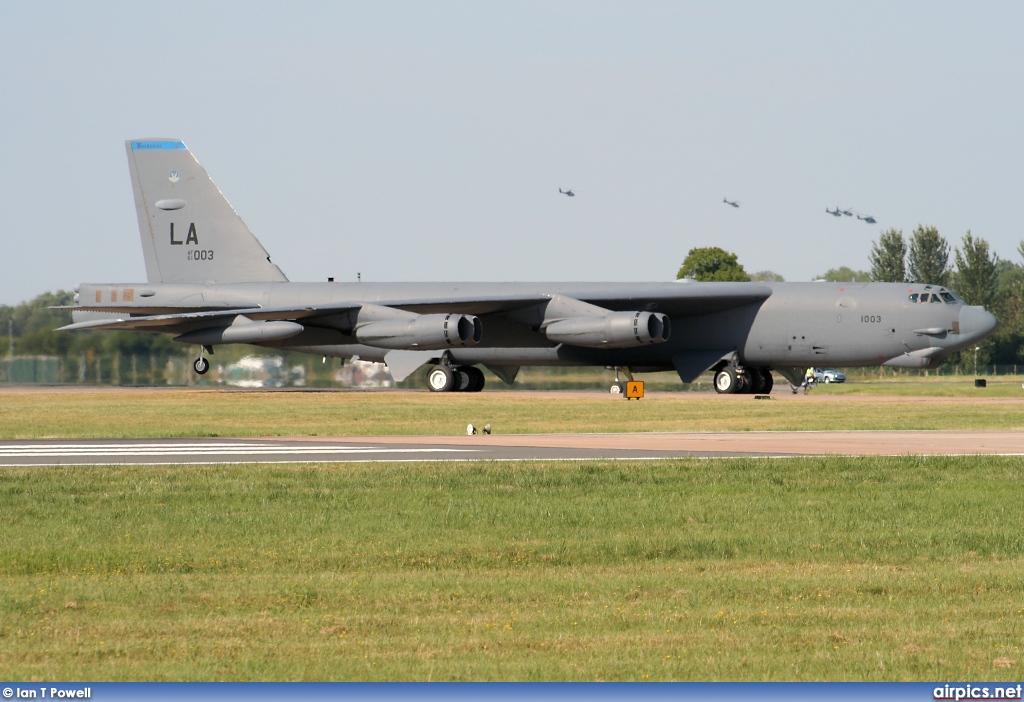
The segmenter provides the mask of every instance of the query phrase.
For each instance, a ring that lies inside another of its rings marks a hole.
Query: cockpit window
[[[909,294],[908,299],[911,303],[940,303],[953,304],[964,303],[955,293],[945,291],[933,292],[913,293]]]

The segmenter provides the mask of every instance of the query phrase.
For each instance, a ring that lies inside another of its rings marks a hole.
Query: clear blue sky
[[[771,269],[791,280],[807,280],[833,266],[867,267],[871,243],[884,228],[933,224],[954,244],[968,228],[1013,261],[1021,238],[1024,143],[1024,4],[915,2],[627,2],[384,3],[134,2],[7,2],[0,25],[0,130],[3,140],[0,302],[9,304],[82,282],[133,282],[145,279],[123,143],[135,137],[178,137],[189,146],[291,280],[398,280],[668,280],[691,247],[717,245],[736,253],[749,271]],[[824,214],[836,205],[876,216],[878,226]],[[723,195],[741,202],[739,210],[722,204]],[[577,198],[559,196],[558,187],[575,189]]]

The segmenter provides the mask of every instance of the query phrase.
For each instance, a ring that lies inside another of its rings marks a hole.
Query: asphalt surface
[[[851,431],[847,432],[781,432],[497,435],[401,437],[307,437],[275,439],[217,439],[20,440],[0,442],[0,466],[110,465],[114,464],[147,465],[253,463],[532,460],[644,459],[842,455],[1024,455],[1024,431]]]

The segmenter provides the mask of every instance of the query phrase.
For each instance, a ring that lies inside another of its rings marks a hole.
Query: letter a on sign
[[[626,384],[626,391],[625,395],[626,399],[640,399],[644,397],[644,381],[628,381]]]

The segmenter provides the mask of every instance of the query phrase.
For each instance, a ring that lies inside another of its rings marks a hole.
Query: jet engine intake
[[[482,323],[475,315],[454,314],[433,314],[419,315],[415,317],[368,323],[355,330],[355,336],[361,343],[381,348],[410,350],[415,349],[430,350],[457,347],[474,346],[481,341],[483,333]]]
[[[546,327],[545,332],[548,339],[568,345],[595,348],[625,348],[666,342],[670,335],[670,319],[662,313],[624,311],[626,312],[611,312],[601,317],[575,317],[553,322]]]

